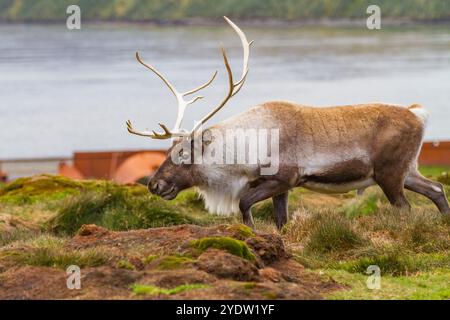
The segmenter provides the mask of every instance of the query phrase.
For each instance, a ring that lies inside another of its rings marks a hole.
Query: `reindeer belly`
[[[344,183],[327,183],[307,182],[301,185],[307,189],[323,193],[345,193],[353,190],[362,189],[375,184],[375,182],[371,177],[366,179]]]
[[[368,159],[358,158],[326,165],[324,166],[313,166],[303,169],[302,181],[299,185],[311,190],[326,193],[343,193],[354,190],[368,187],[375,184],[373,177],[373,167]]]

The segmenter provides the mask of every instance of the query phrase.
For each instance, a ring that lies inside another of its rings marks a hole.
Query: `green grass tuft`
[[[377,212],[379,207],[378,203],[380,198],[378,194],[374,193],[370,193],[362,196],[357,196],[348,203],[343,206],[342,211],[346,216],[351,218],[355,217],[371,215]]]
[[[23,249],[18,250],[12,249],[3,251],[0,257],[0,260],[11,260],[20,265],[43,266],[60,268],[64,269],[71,265],[78,265],[80,268],[97,266],[105,264],[107,260],[107,254],[104,252],[97,249],[68,250],[64,247],[65,243],[64,239],[54,237],[52,236],[44,235],[33,239],[17,243],[17,245],[22,245]]]
[[[158,258],[158,256],[156,255],[150,255],[146,257],[143,262],[146,264],[148,264],[152,262]]]
[[[137,196],[133,195],[126,188],[108,188],[102,191],[91,191],[82,193],[67,200],[62,206],[55,218],[50,221],[49,226],[51,230],[59,234],[68,234],[73,235],[84,224],[95,224],[113,230],[126,230],[176,225],[190,223],[196,223],[195,219],[182,213],[182,210],[159,198],[148,194]]]
[[[135,268],[133,264],[126,260],[121,260],[116,264],[117,268],[131,270],[135,270]]]
[[[360,233],[355,230],[347,219],[337,214],[332,214],[326,217],[319,218],[316,222],[315,226],[313,226],[307,243],[306,244],[306,249],[312,252],[324,253],[349,250],[364,245],[365,241]]]

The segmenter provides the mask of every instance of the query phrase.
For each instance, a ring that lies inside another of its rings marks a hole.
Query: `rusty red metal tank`
[[[437,165],[450,166],[450,141],[438,141],[436,142],[424,142],[422,148],[419,158],[419,164],[424,165]]]
[[[72,178],[77,179],[83,178],[88,179],[103,179],[114,180],[120,183],[128,183],[135,182],[143,178],[152,174],[160,165],[164,161],[166,152],[165,150],[137,150],[135,151],[118,151],[96,152],[75,152],[73,159],[73,165],[69,166],[63,163],[60,164],[59,174]]]

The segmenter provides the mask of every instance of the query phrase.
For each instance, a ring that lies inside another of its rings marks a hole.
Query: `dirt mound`
[[[253,231],[242,225],[222,225],[211,227],[204,227],[189,225],[118,232],[113,232],[95,225],[84,225],[76,236],[63,243],[61,249],[49,254],[48,248],[28,247],[24,244],[3,250],[0,254],[3,271],[0,275],[0,299],[119,299],[317,299],[321,299],[321,293],[340,288],[333,280],[319,278],[316,274],[309,273],[286,252],[282,240],[278,235]],[[65,267],[78,262],[76,257],[87,256],[82,252],[107,252],[107,258],[95,260],[97,265],[86,263],[81,269],[81,290],[67,290]],[[7,257],[20,257],[26,251],[28,259],[10,261]],[[41,259],[32,255],[42,255],[43,250],[47,254],[44,267]],[[58,262],[53,264],[49,259],[53,259]],[[64,255],[64,261],[59,255]]]

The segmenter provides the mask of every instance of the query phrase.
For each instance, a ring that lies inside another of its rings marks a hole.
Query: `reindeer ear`
[[[182,140],[181,138],[173,138],[172,141],[172,148]]]
[[[202,132],[202,145],[205,147],[212,143],[214,141],[214,137],[211,130],[209,129],[207,129]]]
[[[204,130],[206,131],[201,131],[201,133],[197,133],[191,141],[191,150],[193,150],[195,156],[202,155],[203,155],[204,152],[206,147],[210,144],[211,144],[214,139],[212,136],[211,131],[208,129]]]

